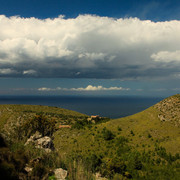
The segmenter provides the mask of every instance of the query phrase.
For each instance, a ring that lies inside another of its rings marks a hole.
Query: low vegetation
[[[159,115],[163,113],[161,106],[165,102],[160,103],[142,112],[124,118],[111,120],[106,118],[95,121],[89,121],[88,116],[75,112],[53,107],[14,105],[4,105],[0,107],[1,128],[0,147],[0,172],[2,176],[11,179],[17,179],[21,178],[28,179],[55,179],[54,168],[62,168],[68,170],[68,179],[96,179],[97,174],[102,177],[115,180],[122,179],[147,179],[151,180],[160,179],[164,180],[168,179],[175,180],[180,178],[180,132],[176,122],[180,116],[176,111],[176,120],[162,121]],[[53,139],[55,150],[49,153],[35,147],[31,144],[26,146],[24,145],[28,138],[36,132],[37,130],[44,136],[48,136]],[[180,109],[177,99],[180,95],[176,95],[167,101],[170,108],[172,102],[175,107]],[[24,168],[28,165],[34,168],[30,173],[25,172]],[[71,128],[58,128],[60,124],[71,125]],[[174,114],[172,108],[170,113]],[[170,119],[171,115],[169,113],[168,118]]]

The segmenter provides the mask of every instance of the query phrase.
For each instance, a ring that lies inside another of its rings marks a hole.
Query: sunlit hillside
[[[99,117],[91,118],[85,115],[72,111],[54,107],[40,106],[16,105],[0,105],[1,131],[1,135],[6,143],[6,148],[9,155],[1,147],[1,169],[11,167],[9,171],[15,174],[14,177],[35,177],[41,179],[45,177],[57,179],[53,173],[53,169],[58,168],[66,169],[68,173],[67,178],[70,179],[158,179],[178,179],[179,175],[180,161],[180,131],[179,127],[180,113],[180,95],[176,95],[166,99],[143,111],[134,115],[118,119],[111,119]],[[47,154],[43,149],[39,150],[32,144],[25,146],[29,137],[36,133],[36,137],[38,131],[46,136],[50,136],[53,141],[53,149]],[[33,170],[25,173],[23,169],[27,163]],[[31,161],[38,158],[43,159],[33,166]],[[17,163],[18,159],[20,158],[21,166]],[[8,161],[6,156],[12,157]],[[39,173],[40,168],[43,172]],[[19,154],[21,151],[21,157]],[[14,157],[15,161],[12,160]]]

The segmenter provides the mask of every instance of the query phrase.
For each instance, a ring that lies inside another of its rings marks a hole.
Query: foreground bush
[[[29,136],[36,132],[37,131],[39,131],[42,135],[43,136],[52,136],[52,135],[55,130],[55,120],[51,118],[51,119],[46,118],[46,117],[41,114],[39,114],[34,117],[35,118],[30,119],[24,123],[23,128],[25,132],[26,135]]]

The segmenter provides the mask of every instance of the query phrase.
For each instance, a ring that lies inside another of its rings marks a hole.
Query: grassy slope
[[[79,151],[85,154],[89,151],[98,151],[100,152],[106,150],[106,146],[109,146],[103,140],[98,137],[103,128],[105,127],[113,132],[117,136],[115,137],[122,136],[128,137],[130,140],[129,144],[137,148],[137,150],[144,150],[142,149],[150,150],[154,149],[154,145],[157,143],[161,146],[165,147],[167,151],[173,154],[180,153],[180,128],[175,126],[172,122],[161,122],[158,117],[158,114],[161,112],[154,106],[139,113],[126,117],[109,121],[108,122],[95,125],[90,129],[87,128],[83,130],[72,129],[74,130],[67,129],[59,130],[55,133],[55,144],[57,148],[61,154],[66,154],[71,151]],[[119,126],[122,130],[121,132],[117,131]],[[133,131],[134,135],[131,134],[131,131]]]
[[[73,111],[61,108],[45,106],[37,105],[0,105],[0,130],[5,131],[12,127],[13,126],[19,125],[19,123],[20,123],[34,117],[37,113],[42,113],[48,118],[53,118],[55,119],[57,123],[61,123],[66,124],[73,123],[77,118],[81,118],[86,117],[86,115]]]
[[[96,124],[92,124],[91,128],[85,126],[84,129],[66,128],[57,130],[54,134],[54,141],[55,147],[62,160],[66,161],[66,159],[74,154],[75,156],[79,155],[82,157],[87,157],[91,154],[95,154],[98,156],[104,156],[104,162],[106,157],[110,157],[117,152],[116,142],[118,138],[123,136],[129,139],[128,144],[135,149],[144,151],[153,150],[156,143],[160,146],[166,147],[167,152],[171,152],[173,154],[180,153],[180,131],[179,127],[174,125],[171,121],[161,122],[158,116],[161,112],[155,105],[139,113],[126,117],[118,119],[111,120],[105,123]],[[43,106],[21,105],[0,105],[0,128],[2,131],[7,130],[9,126],[11,126],[12,122],[16,122],[28,119],[34,117],[38,113],[43,112],[46,117],[51,118],[55,118],[57,123],[66,123],[64,124],[72,123],[87,116],[77,112],[72,111],[54,107]],[[104,127],[110,130],[115,134],[116,138],[110,141],[106,141],[102,136],[102,131]],[[119,126],[123,130],[119,131]]]
[[[150,147],[151,149],[154,142],[158,142],[170,152],[173,154],[179,151],[180,151],[180,129],[169,122],[161,122],[158,118],[159,111],[153,107],[151,107],[146,110],[142,112],[138,113],[134,115],[119,119],[113,120],[109,122],[107,122],[105,126],[111,128],[109,129],[116,130],[118,125],[119,126],[123,129],[122,134],[122,135],[131,137],[132,141],[131,143],[135,146],[138,144],[139,145],[138,149],[142,149],[143,143],[148,149],[148,145],[152,146]],[[133,131],[135,135],[133,137],[130,133],[131,129]]]
[[[86,116],[86,115],[73,111],[61,108],[47,106],[35,105],[0,105],[0,119],[1,119],[0,123],[0,127],[1,127],[9,120],[16,120],[17,122],[17,118],[30,117],[37,113],[42,113],[40,112],[47,113],[47,115],[52,116],[58,115],[73,116],[79,117],[82,116]]]
[[[103,147],[103,142],[99,138],[99,132],[105,127],[110,130],[114,132],[118,136],[127,136],[130,140],[130,144],[134,146],[139,150],[146,148],[146,149],[150,149],[154,148],[155,141],[157,142],[166,149],[173,154],[180,151],[180,129],[170,122],[161,122],[158,118],[159,110],[153,106],[144,111],[141,112],[134,115],[118,119],[112,120],[108,122],[95,125],[90,129],[88,128],[77,130],[79,129],[61,129],[56,132],[54,136],[55,137],[54,141],[57,148],[62,154],[66,154],[69,152],[79,150],[85,153],[90,150],[95,151],[99,148]],[[87,116],[80,113],[68,110],[55,107],[44,106],[34,105],[0,105],[0,129],[5,125],[5,129],[12,122],[17,122],[17,120],[25,120],[32,117],[37,113],[43,112],[47,117],[52,118],[56,118],[57,122],[61,122],[68,123],[79,118]],[[118,127],[121,127],[122,131],[118,133]],[[65,120],[70,118],[70,122]],[[131,133],[133,130],[134,136]],[[100,140],[101,143],[97,142]]]

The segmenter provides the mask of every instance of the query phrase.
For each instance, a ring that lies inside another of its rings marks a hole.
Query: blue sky
[[[180,6],[180,2],[177,0],[15,0],[17,1],[9,0],[0,0],[1,6],[0,13],[9,16],[19,15],[25,17],[47,18],[54,18],[62,14],[69,18],[75,17],[81,14],[93,14],[101,16],[105,16],[117,18],[132,17],[137,17],[141,19],[149,19],[155,21],[162,21],[176,19],[180,19],[180,12],[179,14]]]
[[[4,1],[0,0],[0,85],[0,95],[89,95],[123,95],[158,96],[168,96],[174,94],[179,93],[180,89],[180,7],[180,2],[175,0],[154,1],[144,0],[89,0],[85,1],[79,0],[8,0]]]

